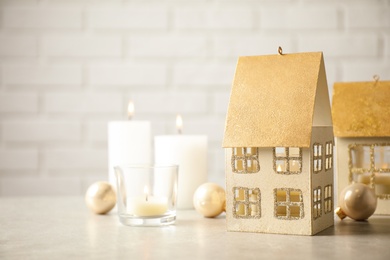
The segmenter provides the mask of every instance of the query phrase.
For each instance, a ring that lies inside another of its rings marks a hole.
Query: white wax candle
[[[390,174],[376,174],[375,179],[375,183],[377,184],[390,185]]]
[[[150,196],[149,196],[146,201],[146,198],[134,198],[128,201],[127,204],[127,208],[129,213],[132,214],[139,216],[155,216],[162,215],[167,212],[168,208],[167,199],[165,198],[158,198]]]
[[[375,190],[375,192],[377,195],[382,194],[390,194],[390,175],[388,174],[384,174],[376,173],[375,176],[374,182],[375,182],[374,186]],[[372,177],[369,175],[365,175],[359,174],[358,176],[358,180],[357,182],[369,185]]]
[[[357,177],[357,182],[360,183],[369,184],[370,182],[370,176],[368,175],[358,174]]]
[[[375,184],[377,184],[390,185],[390,174],[384,174],[376,173],[375,176]],[[367,184],[371,183],[370,182],[371,176],[369,175],[364,175],[360,174],[359,173],[357,182]]]
[[[118,165],[135,164],[146,164],[151,163],[151,126],[149,121],[134,121],[130,120],[128,121],[117,121],[109,122],[108,127],[108,148],[109,170],[109,180],[116,188],[116,179],[113,167]]]
[[[203,135],[167,135],[163,136],[156,136],[154,140],[155,142],[155,162],[162,164],[175,164],[179,165],[178,182],[178,199],[177,207],[180,209],[189,209],[193,208],[193,196],[195,191],[199,186],[207,181],[207,136]]]
[[[251,212],[250,210],[251,216],[255,216],[259,214],[258,209],[258,205],[256,204],[250,204]],[[251,194],[249,198],[249,201],[252,202],[257,202],[258,199],[257,194]]]

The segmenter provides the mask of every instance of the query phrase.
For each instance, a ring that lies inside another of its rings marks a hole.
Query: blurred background
[[[0,0],[0,196],[53,195],[83,195],[89,185],[95,181],[108,179],[107,122],[115,120],[126,120],[128,100],[133,99],[135,106],[135,120],[150,120],[152,124],[152,135],[174,134],[176,114],[183,114],[184,134],[206,134],[209,138],[208,161],[208,179],[224,186],[224,152],[221,146],[229,94],[238,56],[276,54],[278,46],[282,46],[284,53],[318,51],[323,51],[330,95],[335,81],[371,81],[374,74],[378,74],[382,80],[390,80],[390,0],[384,0],[279,0],[266,1],[258,0],[116,0]]]

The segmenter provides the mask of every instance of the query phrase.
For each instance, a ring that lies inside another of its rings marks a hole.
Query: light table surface
[[[0,198],[0,259],[273,259],[390,259],[390,217],[374,216],[364,222],[357,222],[350,219],[336,220],[335,226],[327,229],[315,236],[302,236],[230,232],[226,232],[225,214],[213,219],[201,217],[195,210],[179,211],[175,225],[160,227],[130,227],[121,225],[115,213],[104,215],[95,215],[86,208],[83,197],[33,197],[31,198]]]

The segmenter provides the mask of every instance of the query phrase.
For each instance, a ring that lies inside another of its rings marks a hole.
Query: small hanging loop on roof
[[[279,55],[283,55],[283,54],[282,50],[283,52],[281,45],[280,47],[279,45],[278,50]]]
[[[379,75],[375,74],[374,76],[373,74],[373,79],[375,83],[379,81],[380,78]]]

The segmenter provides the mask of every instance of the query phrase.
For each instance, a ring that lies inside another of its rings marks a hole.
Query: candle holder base
[[[129,226],[162,226],[174,224],[176,219],[176,214],[174,213],[170,213],[172,214],[167,214],[159,216],[155,216],[145,217],[130,215],[124,214],[120,214],[119,217],[120,222],[124,225]]]

